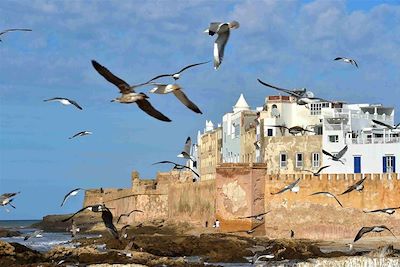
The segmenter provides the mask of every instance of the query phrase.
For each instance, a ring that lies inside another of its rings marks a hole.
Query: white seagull
[[[315,172],[311,170],[301,170],[304,171],[309,172],[313,174],[313,176],[320,176],[320,172],[324,169],[330,167],[330,165],[325,165],[327,166],[323,166],[319,168],[317,172]]]
[[[77,188],[75,189],[74,189],[69,192],[65,195],[63,200],[61,204],[61,208],[65,203],[66,201],[70,196],[74,196],[78,194],[80,190],[84,190],[81,188]]]
[[[82,131],[78,133],[77,133],[74,135],[68,138],[71,139],[72,139],[79,136],[79,137],[83,136],[90,135],[93,133],[89,131]]]
[[[363,184],[366,179],[366,177],[363,178],[355,183],[355,184],[348,187],[346,191],[345,191],[341,194],[339,195],[343,195],[351,192],[354,190],[359,191],[357,192],[361,192],[364,188],[364,185]]]
[[[44,102],[59,102],[64,105],[73,105],[77,108],[81,110],[82,110],[82,108],[76,101],[66,98],[59,97],[56,97],[52,98],[44,100]]]
[[[155,87],[148,92],[158,94],[164,94],[173,93],[178,99],[180,101],[187,107],[196,113],[198,113],[202,114],[201,110],[199,109],[197,105],[190,100],[183,91],[181,86],[177,84],[165,84],[151,83],[157,87]]]
[[[191,139],[189,136],[186,140],[183,151],[178,155],[176,156],[178,157],[188,159],[193,161],[194,162],[195,162],[195,158],[194,157],[190,155],[190,151],[192,144]]]
[[[170,74],[162,74],[155,77],[148,81],[148,83],[149,83],[157,79],[164,77],[171,77],[175,80],[177,80],[179,79],[182,72],[190,68],[204,64],[211,62],[209,61],[205,62],[204,62],[192,64],[184,67],[180,70],[177,72]]]
[[[217,32],[218,36],[214,44],[214,68],[217,70],[222,62],[224,55],[224,50],[230,34],[230,29],[235,29],[239,28],[239,24],[237,21],[233,21],[228,23],[218,22],[214,22],[210,23],[210,27],[203,32],[207,33],[212,36]]]
[[[339,60],[344,62],[347,63],[351,64],[357,67],[358,69],[358,65],[354,59],[343,57],[338,57],[333,60],[337,61]]]
[[[392,130],[397,129],[399,128],[400,124],[399,122],[398,124],[393,126],[377,120],[373,119],[372,118],[372,122],[374,122],[374,123],[385,127]]]
[[[279,191],[275,193],[271,193],[271,195],[274,195],[283,193],[290,190],[291,191],[295,193],[297,193],[300,189],[301,188],[297,185],[300,181],[300,179],[299,177],[296,181],[286,186],[282,189]]]

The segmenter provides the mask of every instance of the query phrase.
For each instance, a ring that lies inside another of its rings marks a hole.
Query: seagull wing
[[[81,110],[82,110],[82,108],[76,101],[68,99],[69,102],[77,108]]]
[[[356,183],[355,186],[358,186],[362,184],[366,179],[366,177],[363,178]]]
[[[127,217],[130,215],[126,214],[122,214],[118,217],[117,222],[118,224],[120,220],[123,216],[127,216]],[[124,225],[124,227],[125,227],[125,226]],[[121,230],[122,230],[122,229],[121,228]]]
[[[219,26],[219,29],[223,28],[221,27],[225,27],[228,29],[227,30],[220,33],[218,33],[218,36],[214,44],[214,68],[217,70],[222,62],[224,55],[224,50],[230,35],[229,26],[226,24]]]
[[[289,185],[288,186],[289,189],[293,188],[300,182],[300,178],[297,179],[297,180]]]
[[[333,158],[334,156],[330,153],[322,149],[322,153]]]
[[[304,171],[314,174],[314,172],[310,170],[305,169],[301,170]]]
[[[341,57],[337,57],[333,60],[343,60],[343,58]]]
[[[68,138],[71,139],[72,139],[84,133],[84,131],[77,133],[74,135]]]
[[[357,234],[353,242],[356,242],[358,240],[365,234],[372,231],[373,227],[362,227]]]
[[[170,163],[168,164],[180,165],[170,161],[161,161],[159,162],[153,163],[152,165],[161,164]]]
[[[77,188],[75,189],[74,189],[69,192],[65,195],[63,200],[61,204],[61,208],[65,203],[66,201],[71,195],[71,193],[75,192],[73,191],[81,190],[81,188]]]
[[[336,196],[330,193],[328,194],[332,195],[337,202],[342,208],[343,206]]]
[[[301,97],[301,95],[290,90],[281,88],[268,84],[264,82],[259,79],[257,79],[259,83],[260,83],[265,86],[270,87],[274,89],[278,90],[293,96],[299,98]]]
[[[271,195],[274,195],[282,193],[286,191],[290,190],[290,188],[286,186],[284,188],[279,191],[275,193],[271,193]]]
[[[181,89],[176,89],[178,90],[174,90],[173,93],[184,105],[193,111],[197,113],[203,114],[202,113],[199,108],[198,108],[196,104],[195,104],[190,100],[188,98]]]
[[[349,186],[347,190],[340,194],[341,195],[343,195],[351,192],[352,191],[356,188],[356,185],[351,185],[353,186]]]
[[[339,159],[342,157],[343,157],[343,155],[347,152],[348,148],[347,144],[342,150],[337,153],[336,158]]]
[[[262,225],[266,223],[264,222],[262,223],[261,223],[252,228],[251,231],[253,231]]]
[[[113,236],[114,238],[119,239],[119,236],[118,231],[113,223],[113,216],[110,210],[106,208],[103,212],[102,210],[102,219],[106,227]]]
[[[131,89],[128,83],[116,76],[110,71],[105,67],[99,64],[97,61],[93,60],[92,59],[92,64],[96,71],[108,81],[118,87],[121,93],[130,93],[131,91]]]
[[[320,168],[319,169],[316,173],[318,174],[324,169],[330,167],[330,165],[325,165],[327,166],[324,166]]]
[[[138,106],[138,107],[149,115],[159,120],[163,121],[170,122],[171,120],[153,107],[150,102],[145,99],[143,99],[135,102]]]
[[[212,22],[209,27],[206,31],[208,30],[209,35],[213,35],[218,31],[219,27],[222,23],[223,22]]]
[[[14,29],[9,29],[3,30],[1,33],[0,31],[0,35],[2,35],[8,32],[17,31],[32,31],[31,29],[17,28],[12,28]]]
[[[182,152],[184,152],[188,155],[190,155],[190,151],[192,143],[190,136],[188,137],[187,138],[185,142],[185,144]]]
[[[394,127],[383,122],[373,119],[372,121],[376,124],[383,126],[390,129],[393,129]]]
[[[393,236],[397,238],[389,228],[383,225],[381,226],[380,227],[385,229],[389,231]]]
[[[211,61],[207,61],[205,62],[197,63],[189,65],[183,68],[176,73],[180,74],[181,73],[187,69],[192,68],[192,67],[208,63]]]
[[[170,77],[174,75],[172,74],[161,74],[163,75],[159,75],[153,78],[146,82],[147,83],[149,83],[160,78],[165,77]]]
[[[73,214],[69,217],[65,219],[62,220],[62,222],[65,222],[71,219],[76,215],[92,206],[87,206],[79,210]]]
[[[198,177],[200,178],[200,175],[195,171],[191,168],[186,166],[181,165],[182,167],[190,170]]]

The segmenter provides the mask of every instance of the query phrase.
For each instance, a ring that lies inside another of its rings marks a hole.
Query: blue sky
[[[169,166],[151,166],[153,162],[161,160],[176,160],[187,136],[196,137],[197,130],[203,130],[206,118],[219,123],[223,114],[230,111],[241,92],[252,107],[261,106],[265,96],[274,92],[257,83],[257,78],[285,88],[305,87],[324,98],[348,101],[352,103],[381,103],[399,109],[400,89],[400,1],[254,1],[0,1],[0,28],[27,27],[34,29],[29,33],[11,33],[3,38],[0,49],[0,192],[22,191],[15,201],[17,209],[9,213],[0,208],[0,219],[23,219],[40,218],[45,215],[72,212],[81,207],[83,196],[71,199],[63,208],[59,207],[64,194],[73,188],[130,187],[130,172],[135,168],[145,179],[154,177],[157,171],[167,171]],[[187,109],[172,95],[150,95],[150,100],[155,107],[172,119],[172,123],[164,123],[147,116],[134,105],[120,105],[109,101],[119,94],[116,89],[96,73],[89,62],[94,58],[130,83],[140,83],[158,74],[175,71],[188,64],[212,59],[213,38],[202,33],[211,21],[227,21],[238,20],[242,27],[232,32],[221,68],[215,72],[211,63],[185,72],[179,82],[187,94],[205,114],[199,115]],[[67,97],[77,100],[83,107],[83,111],[53,103],[43,103],[44,99],[56,96]],[[338,56],[347,56],[356,59],[360,68],[332,60]],[[71,140],[67,138],[80,130],[92,130],[94,135]]]

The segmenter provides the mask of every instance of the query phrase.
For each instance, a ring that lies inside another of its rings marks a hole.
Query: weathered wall
[[[193,183],[188,183],[174,184],[170,185],[168,193],[168,215],[169,219],[179,221],[185,221],[195,223],[199,223],[204,226],[207,220],[210,227],[215,220],[215,179],[213,180],[204,181]]]
[[[289,237],[291,228],[295,233],[296,238],[327,239],[341,239],[346,238],[353,239],[360,228],[364,226],[385,225],[391,229],[395,235],[400,235],[400,214],[399,210],[392,215],[373,213],[364,213],[363,210],[371,210],[381,208],[400,207],[400,176],[382,174],[367,175],[364,191],[360,193],[355,191],[342,196],[337,196],[343,205],[343,209],[333,198],[321,196],[310,196],[313,192],[326,191],[338,195],[346,190],[348,186],[353,184],[360,179],[360,175],[343,175],[323,175],[319,177],[312,177],[308,175],[267,175],[265,183],[265,209],[271,211],[266,218],[265,232],[267,236],[272,238]],[[287,192],[276,195],[271,195],[272,192],[276,192],[302,176],[299,193]],[[391,235],[383,231],[382,235]]]
[[[288,174],[292,173],[299,172],[303,169],[313,170],[312,165],[311,153],[319,153],[321,161],[320,166],[323,166],[322,159],[321,151],[322,145],[322,136],[318,135],[307,135],[305,136],[299,136],[265,137],[263,147],[265,148],[264,155],[264,160],[268,167],[268,173],[271,174],[288,173]],[[296,168],[295,163],[295,159],[296,153],[303,153],[303,168]],[[287,167],[285,168],[280,168],[280,153],[286,153],[288,158]]]
[[[221,223],[221,230],[226,231],[248,230],[259,223],[248,219],[240,219],[237,217],[247,216],[263,212],[264,210],[264,186],[266,169],[264,164],[235,164],[225,163],[217,167],[216,188],[216,217]],[[256,234],[263,234],[263,228],[261,227],[257,229]]]
[[[222,159],[221,149],[222,145],[222,126],[211,131],[205,133],[201,136],[199,144],[199,168],[202,181],[213,179],[215,179],[215,175],[216,165],[220,163]]]

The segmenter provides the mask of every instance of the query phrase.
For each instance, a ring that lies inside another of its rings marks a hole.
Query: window
[[[302,168],[303,166],[303,154],[301,153],[296,153],[296,168]]]
[[[338,143],[339,141],[339,136],[337,135],[329,135],[328,138],[329,138],[329,142],[334,143]]]
[[[396,171],[395,168],[395,156],[384,156],[383,159],[383,173],[394,173]]]
[[[234,134],[236,138],[240,137],[240,127],[239,126],[235,126],[235,129]]]
[[[322,135],[323,133],[323,127],[320,125],[314,127],[314,131],[316,134],[317,135]]]
[[[267,129],[267,136],[273,136],[273,129]]]
[[[324,108],[329,107],[329,103],[311,103],[310,109],[311,115],[320,115],[321,113],[321,109]]]
[[[280,168],[286,168],[287,166],[287,154],[285,153],[281,153],[280,156]]]
[[[312,167],[315,168],[321,167],[320,166],[320,154],[318,153],[312,153]]]

